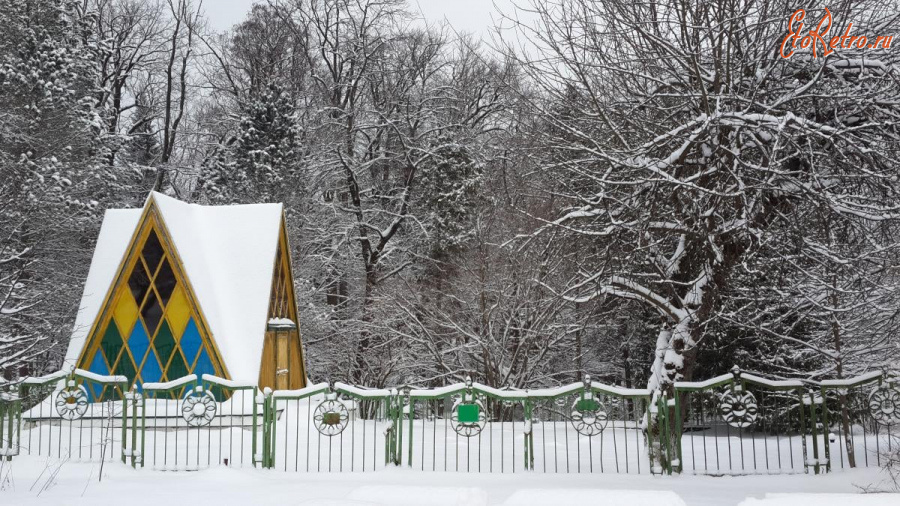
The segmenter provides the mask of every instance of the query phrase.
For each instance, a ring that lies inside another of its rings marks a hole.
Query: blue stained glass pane
[[[193,372],[195,374],[201,379],[203,374],[215,375],[215,369],[207,353],[206,349],[203,349],[200,354]]]
[[[143,359],[150,344],[149,340],[142,324],[139,321],[134,327],[127,344],[130,349],[136,365],[139,367]]]
[[[162,373],[156,354],[151,350],[147,357],[145,362],[141,370],[140,374],[143,382],[159,382],[162,377]]]
[[[89,371],[96,374],[105,376],[109,374],[108,368],[101,353],[100,349],[98,349],[89,367]],[[92,401],[97,401],[101,399],[103,386],[104,385],[91,382],[84,382],[88,390],[92,395]]]
[[[180,339],[180,344],[185,356],[185,358],[189,366],[193,363],[195,358],[202,345],[201,337],[194,321],[192,317],[188,323],[185,330]]]

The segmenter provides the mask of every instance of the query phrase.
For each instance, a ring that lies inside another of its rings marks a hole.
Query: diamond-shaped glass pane
[[[94,356],[94,357],[90,364],[89,371],[96,374],[105,376],[109,374],[108,367],[99,348]],[[93,401],[97,401],[102,397],[103,385],[90,382],[85,382],[85,385],[91,395]]]
[[[150,345],[149,339],[142,324],[138,323],[134,328],[128,340],[128,346],[137,365],[139,365],[143,359],[146,352]]]
[[[158,265],[163,256],[163,249],[155,232],[151,231],[148,236],[142,251],[142,255],[146,262],[151,274],[155,272]]]
[[[202,341],[197,328],[193,319],[191,318],[180,340],[180,345],[185,356],[188,364],[193,364],[202,345]]]
[[[184,292],[183,286],[179,285],[175,289],[173,294],[166,308],[167,318],[172,330],[176,335],[180,334],[185,329],[185,325],[190,317],[190,310],[187,299]]]
[[[144,383],[151,382],[159,382],[162,378],[162,373],[161,368],[155,353],[151,350],[145,360],[140,372],[141,378]]]
[[[110,321],[104,334],[101,343],[101,348],[107,360],[107,363],[114,364],[123,346],[123,342],[114,322]]]
[[[114,312],[114,317],[118,325],[121,335],[128,335],[131,331],[137,317],[138,309],[131,295],[128,291],[123,291],[120,296]]]
[[[122,375],[129,379],[129,385],[133,384],[136,374],[136,369],[132,360],[128,352],[126,350],[122,355],[117,365],[116,365],[114,373],[117,375]]]
[[[180,379],[189,374],[187,367],[180,353],[176,352],[172,358],[172,360],[168,367],[166,374],[169,381]]]
[[[155,349],[158,356],[163,367],[167,364],[175,349],[175,341],[169,328],[168,324],[164,321],[158,333],[153,341],[153,348]]]
[[[108,367],[99,349],[98,349],[90,365],[89,371],[96,374],[104,376],[109,374]]]
[[[142,302],[150,285],[150,280],[142,262],[138,259],[128,281],[128,284],[135,301],[139,304]]]
[[[193,374],[197,375],[198,379],[202,379],[203,374],[215,375],[217,373],[205,348],[201,351],[193,370]]]
[[[176,280],[174,274],[168,260],[163,260],[163,263],[154,281],[154,284],[161,298],[164,305],[168,303],[176,284]]]
[[[153,292],[151,291],[141,310],[141,314],[149,332],[152,335],[156,330],[162,316],[162,309],[157,298]]]

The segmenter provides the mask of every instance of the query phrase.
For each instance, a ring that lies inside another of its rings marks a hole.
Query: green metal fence
[[[75,368],[75,371],[62,371],[41,377],[27,378],[16,385],[18,392],[13,395],[19,412],[13,415],[20,425],[13,429],[16,433],[18,453],[46,456],[78,461],[85,460],[90,461],[120,459],[124,462],[125,458],[123,443],[126,439],[126,393],[122,390],[128,380],[123,376],[101,376]]]
[[[155,469],[190,470],[219,465],[236,467],[256,465],[271,467],[263,458],[265,451],[260,452],[260,444],[266,444],[270,431],[265,430],[273,421],[267,408],[269,391],[261,394],[255,385],[239,383],[205,374],[199,380],[195,374],[165,383],[147,383],[143,385],[143,393],[133,405],[132,419],[140,421],[132,435],[134,448],[139,448],[138,457],[132,460],[132,465],[150,466]]]
[[[499,389],[471,381],[438,388],[369,389],[341,383],[322,383],[298,390],[272,391],[207,375],[186,377],[166,383],[146,383],[141,390],[122,391],[128,380],[78,370],[23,380],[0,390],[0,457],[11,459],[20,454],[96,461],[117,458],[135,467],[185,471],[212,466],[250,466],[300,472],[367,472],[398,465],[422,471],[671,474],[823,473],[837,469],[881,464],[883,452],[892,448],[900,420],[900,388],[877,372],[849,379],[824,381],[774,380],[735,369],[705,382],[676,382],[671,398],[659,392],[584,381],[555,388],[523,390]]]
[[[408,391],[404,424],[399,428],[406,433],[405,462],[409,467],[435,471],[498,472],[536,471],[543,472],[618,472],[629,473],[652,472],[641,424],[649,409],[650,392],[642,389],[626,389],[594,382],[587,378],[584,382],[553,389],[521,390],[501,390],[470,381],[437,389]]]
[[[838,455],[840,466],[854,467],[856,463],[879,462],[881,446],[892,445],[891,429],[900,419],[883,418],[885,423],[876,422],[871,413],[881,411],[879,403],[860,409],[875,394],[884,391],[898,395],[896,388],[882,384],[882,374],[873,373],[850,379],[818,382],[795,380],[771,380],[734,368],[732,372],[703,382],[676,382],[674,402],[666,412],[673,420],[672,465],[676,472],[719,475],[726,474],[817,473],[830,471],[834,464],[833,455]],[[842,414],[840,420],[831,415],[831,410]]]

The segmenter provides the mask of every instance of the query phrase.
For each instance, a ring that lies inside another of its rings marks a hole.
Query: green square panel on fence
[[[461,423],[475,423],[479,422],[480,408],[477,404],[462,404],[458,406],[458,421]]]
[[[580,399],[576,404],[576,410],[580,412],[591,412],[596,411],[601,407],[598,401],[594,399]]]

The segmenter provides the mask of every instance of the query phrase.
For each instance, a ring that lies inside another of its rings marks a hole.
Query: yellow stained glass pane
[[[113,315],[120,332],[121,336],[129,336],[138,315],[138,308],[129,290],[122,289]]]
[[[181,285],[179,284],[174,291],[166,308],[167,314],[167,318],[171,326],[172,333],[179,337],[182,334],[191,315],[191,310]]]

